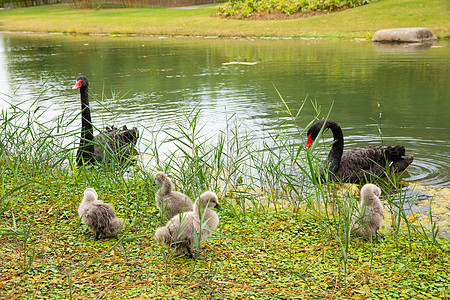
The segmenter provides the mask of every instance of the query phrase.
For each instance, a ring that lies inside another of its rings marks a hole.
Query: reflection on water
[[[372,44],[375,49],[379,51],[392,52],[415,52],[423,50],[428,50],[432,47],[435,42],[412,43],[385,43],[373,42]]]
[[[92,104],[94,110],[93,121],[101,128],[113,115],[120,116],[113,121],[118,125],[126,124],[157,129],[172,130],[175,121],[180,119],[182,108],[198,106],[202,111],[200,125],[205,125],[205,134],[211,134],[224,129],[227,118],[234,114],[243,123],[243,127],[256,132],[282,127],[302,144],[304,140],[293,127],[284,125],[289,118],[279,110],[281,103],[274,86],[278,89],[292,110],[297,110],[306,98],[317,102],[325,113],[333,105],[331,118],[341,124],[345,137],[346,149],[366,144],[380,145],[403,144],[416,158],[403,178],[437,186],[450,186],[449,129],[450,93],[448,87],[450,80],[450,45],[447,41],[435,43],[432,47],[394,51],[374,47],[371,42],[341,41],[179,39],[12,34],[1,33],[0,38],[0,98],[4,107],[7,101],[28,105],[39,96],[38,104],[49,108],[48,119],[64,111],[79,112],[79,94],[71,90],[77,75],[83,74],[89,78],[92,98],[98,98]],[[300,127],[306,126],[315,114],[313,106],[307,104],[301,114]],[[374,119],[378,121],[381,111],[382,141]],[[259,62],[256,64],[227,64],[230,62]],[[81,126],[78,121],[70,126]]]

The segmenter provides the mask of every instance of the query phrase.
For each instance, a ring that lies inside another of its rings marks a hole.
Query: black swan
[[[306,147],[309,149],[322,127],[331,129],[333,134],[334,142],[331,150],[327,158],[327,162],[329,170],[328,178],[333,181],[337,181],[353,183],[359,183],[385,177],[387,172],[402,172],[411,164],[414,158],[413,156],[405,156],[405,148],[401,145],[384,147],[374,146],[363,146],[352,149],[343,154],[344,140],[342,131],[340,127],[336,122],[329,120],[324,124],[324,120],[312,124],[307,133],[308,137]],[[323,169],[320,173],[324,179]]]
[[[124,220],[116,217],[113,209],[111,205],[100,200],[98,200],[98,196],[96,192],[93,188],[87,188],[84,192],[84,197],[78,209],[79,216],[82,220],[95,235],[89,238],[91,240],[97,240],[101,237],[109,237],[117,235],[120,230],[124,228]]]
[[[86,164],[97,162],[113,161],[117,161],[121,164],[126,162],[131,155],[137,154],[135,147],[140,134],[135,127],[129,129],[125,126],[120,129],[113,126],[105,129],[102,134],[96,135],[94,143],[93,128],[90,111],[88,90],[89,82],[85,76],[77,76],[75,84],[72,89],[80,89],[82,117],[82,126],[80,146],[77,152],[76,159],[79,166]]]
[[[174,216],[172,219],[167,222],[166,226],[156,229],[155,236],[158,241],[175,250],[175,255],[182,255],[187,252],[192,259],[205,259],[201,256],[194,256],[192,253],[196,245],[200,246],[203,241],[213,234],[219,223],[218,215],[211,208],[222,209],[218,203],[217,195],[213,192],[207,191],[200,196],[200,204],[198,199],[195,201],[193,211]],[[200,206],[201,208],[201,215],[200,212]]]
[[[377,232],[381,226],[383,220],[384,214],[384,210],[383,205],[379,198],[381,194],[381,189],[377,186],[373,184],[365,184],[361,190],[361,197],[358,217],[354,219],[352,229],[356,235],[360,236],[367,239],[373,238],[377,238]]]

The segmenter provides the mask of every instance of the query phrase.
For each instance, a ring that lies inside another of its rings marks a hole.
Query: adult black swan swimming
[[[340,127],[336,122],[329,120],[324,124],[324,119],[312,125],[308,130],[307,135],[308,137],[306,147],[309,149],[322,127],[331,129],[333,134],[334,142],[327,158],[328,170],[328,178],[333,181],[337,181],[353,183],[370,182],[377,178],[385,177],[388,173],[395,172],[395,173],[404,171],[413,161],[413,156],[405,156],[405,148],[399,145],[395,146],[382,147],[376,146],[363,146],[352,149],[343,154],[344,140],[342,131]],[[324,178],[323,169],[320,175]]]
[[[120,129],[113,127],[106,127],[103,133],[96,136],[94,142],[93,129],[91,119],[88,90],[89,82],[85,76],[77,76],[75,84],[72,89],[80,89],[82,117],[82,126],[80,144],[76,157],[77,163],[79,166],[96,162],[116,162],[120,164],[127,162],[129,157],[136,153],[135,147],[139,136],[138,130],[134,127],[128,130],[126,126]]]

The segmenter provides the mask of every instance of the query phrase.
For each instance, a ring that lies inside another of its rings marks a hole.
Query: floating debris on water
[[[260,62],[229,62],[225,63],[223,63],[221,64],[225,66],[228,65],[255,65],[259,63]]]

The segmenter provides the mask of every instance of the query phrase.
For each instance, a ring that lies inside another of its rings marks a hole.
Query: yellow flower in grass
[[[410,221],[412,221],[416,220],[417,216],[417,213],[413,213],[409,218]]]

